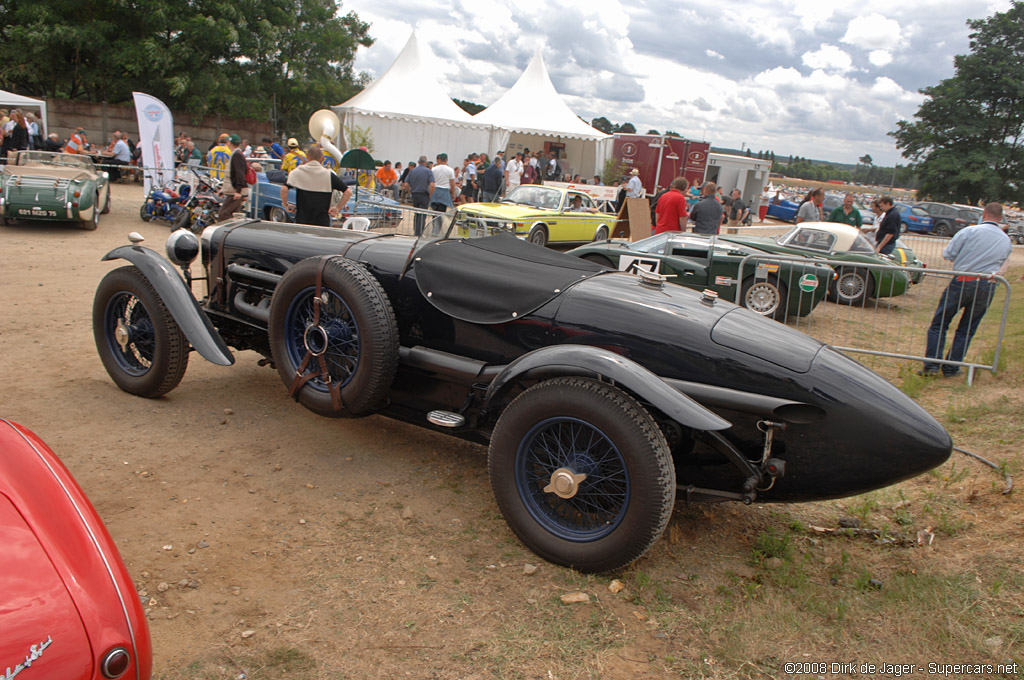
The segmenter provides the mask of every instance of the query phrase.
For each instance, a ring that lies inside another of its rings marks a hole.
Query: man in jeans
[[[981,223],[965,228],[958,232],[943,251],[944,259],[953,260],[953,270],[983,275],[966,274],[953,277],[941,297],[927,334],[926,357],[936,359],[942,358],[948,328],[957,311],[963,310],[952,344],[944,359],[962,363],[972,338],[994,295],[995,289],[994,276],[1004,271],[1013,249],[1009,238],[999,225],[1003,212],[1001,204],[994,202],[986,204]],[[926,376],[939,375],[940,363],[926,361],[920,374]],[[941,364],[941,372],[946,377],[954,377],[960,373],[959,365]]]
[[[419,156],[418,164],[408,173],[404,186],[411,194],[412,204],[414,208],[428,209],[430,198],[435,188],[433,172],[427,166],[427,156]],[[417,212],[414,216],[414,234],[418,236],[422,235],[426,217],[425,213]]]

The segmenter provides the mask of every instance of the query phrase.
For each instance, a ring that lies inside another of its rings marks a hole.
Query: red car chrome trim
[[[32,663],[41,657],[44,650],[52,644],[52,639],[49,635],[45,641],[35,645],[31,645],[29,652],[25,657],[23,662],[19,663],[12,668],[8,666],[4,675],[0,676],[0,680],[10,680],[32,665]]]

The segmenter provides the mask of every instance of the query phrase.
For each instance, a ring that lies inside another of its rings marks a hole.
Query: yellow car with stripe
[[[594,198],[581,191],[541,185],[522,185],[514,189],[499,202],[464,204],[457,209],[457,225],[460,232],[480,228],[492,231],[496,229],[510,231],[519,237],[542,246],[552,243],[565,244],[607,240],[612,233],[617,219],[616,215],[600,212]]]

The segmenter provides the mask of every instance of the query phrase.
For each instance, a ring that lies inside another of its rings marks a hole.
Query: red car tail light
[[[127,650],[119,647],[111,650],[105,655],[101,663],[101,671],[104,678],[114,679],[119,678],[128,670],[131,662],[131,657]]]

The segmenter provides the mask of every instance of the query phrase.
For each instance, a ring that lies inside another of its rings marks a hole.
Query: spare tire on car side
[[[271,302],[268,331],[272,356],[282,380],[297,400],[313,412],[330,417],[357,417],[372,414],[384,405],[398,365],[399,343],[397,324],[390,302],[379,282],[357,262],[338,256],[322,256],[303,260],[288,270],[275,289]]]

